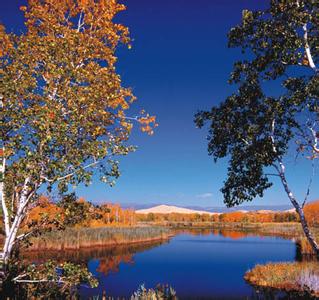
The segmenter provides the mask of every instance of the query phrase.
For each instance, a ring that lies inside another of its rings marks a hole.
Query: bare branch
[[[307,201],[310,194],[310,189],[312,185],[313,179],[315,175],[315,167],[314,160],[312,160],[312,172],[309,182],[307,189],[307,190],[304,200],[302,204],[302,207],[303,209]]]

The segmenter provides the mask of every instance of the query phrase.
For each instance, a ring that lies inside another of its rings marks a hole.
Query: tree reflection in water
[[[169,241],[156,241],[154,242],[149,242],[140,244],[122,245],[118,245],[103,247],[89,248],[85,248],[77,250],[59,251],[27,251],[22,253],[21,257],[24,262],[33,263],[42,263],[50,259],[56,260],[58,262],[68,261],[76,263],[82,263],[86,264],[89,260],[94,259],[99,261],[96,271],[103,273],[106,275],[112,272],[118,272],[120,263],[134,264],[134,254],[142,252],[159,246]]]
[[[59,262],[68,261],[86,264],[93,259],[98,261],[96,271],[105,275],[119,271],[119,266],[121,263],[130,264],[130,265],[134,264],[134,254],[142,252],[157,247],[169,241],[156,241],[139,244],[117,245],[104,247],[84,248],[77,250],[53,251],[26,251],[21,254],[22,258],[25,262],[42,263],[49,259],[53,259]],[[195,229],[176,229],[172,231],[174,236],[181,234],[189,234],[195,236],[207,236],[211,235],[220,236],[234,240],[245,238],[251,236],[256,236],[261,237],[269,235],[255,231],[236,230],[209,228]],[[296,241],[296,249],[295,260],[299,261],[308,260],[305,256],[301,254],[300,247]]]

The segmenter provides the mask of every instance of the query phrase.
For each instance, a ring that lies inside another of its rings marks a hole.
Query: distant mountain
[[[287,211],[292,209],[292,205],[247,205],[245,206],[239,206],[230,208],[224,207],[208,207],[190,206],[187,208],[194,209],[199,209],[211,212],[216,212],[223,213],[237,211],[273,211],[278,212],[283,211]]]
[[[168,205],[160,205],[145,209],[136,210],[136,213],[144,214],[153,213],[160,213],[164,214],[173,213],[192,214],[208,214],[212,215],[217,214],[219,213],[199,210],[194,210],[186,208]]]
[[[291,205],[251,205],[239,206],[230,208],[217,206],[209,206],[207,207],[199,206],[193,205],[195,206],[175,206],[175,207],[187,209],[192,210],[210,212],[217,213],[221,213],[237,211],[290,211],[294,211],[294,210]],[[142,210],[151,208],[163,205],[165,205],[165,204],[154,203],[148,204],[142,204],[132,203],[130,204],[122,204],[123,209],[124,208],[133,208],[136,210]],[[169,206],[174,207],[174,205],[167,205],[165,206]]]

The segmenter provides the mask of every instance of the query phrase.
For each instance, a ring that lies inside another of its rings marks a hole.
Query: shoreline
[[[307,299],[318,299],[319,293],[317,282],[319,275],[319,265],[317,261],[310,262],[269,263],[261,265],[257,265],[252,269],[246,272],[244,276],[245,281],[256,289],[274,291],[282,291],[290,295],[297,295],[301,297],[307,297]]]
[[[168,240],[179,232],[184,231],[196,231],[200,230],[215,231],[216,234],[226,234],[231,231],[236,231],[252,235],[275,236],[294,240],[303,255],[312,256],[304,236],[303,236],[300,223],[228,223],[217,222],[211,223],[178,223],[161,224],[151,223],[147,224],[143,223],[133,227],[104,227],[88,228],[84,227],[74,228],[68,228],[63,231],[53,231],[32,239],[31,240],[32,245],[22,251],[29,252],[43,250],[76,250],[100,247],[100,248],[107,247],[118,246],[127,244],[131,245],[157,241]],[[314,228],[316,235],[319,236],[319,228]]]
[[[168,239],[174,235],[170,235],[166,237],[157,237],[139,240],[134,241],[130,241],[112,242],[100,244],[94,244],[77,247],[68,247],[70,246],[64,247],[64,244],[60,247],[55,247],[57,248],[51,247],[43,247],[35,249],[31,246],[31,247],[25,249],[24,252],[33,253],[33,252],[37,252],[42,250],[53,251],[65,250],[65,251],[86,250],[93,248],[97,249],[100,248],[111,248],[113,247],[126,245],[131,246],[142,244],[150,244],[154,242],[167,241]]]
[[[93,248],[102,248],[126,245],[135,245],[168,240],[173,235],[167,228],[150,226],[150,227],[137,227],[109,227],[87,228],[69,228],[64,231],[51,232],[39,237],[31,239],[32,245],[24,249],[24,252],[29,252],[29,253],[46,250],[47,251],[70,251]]]

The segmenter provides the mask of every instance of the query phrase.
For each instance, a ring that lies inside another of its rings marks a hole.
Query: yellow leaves
[[[306,53],[303,57],[302,61],[302,65],[307,66],[309,66],[309,61],[306,55]]]
[[[122,127],[125,128],[128,132],[132,132],[131,131],[133,127],[133,124],[129,122],[125,121],[122,121],[121,124]]]
[[[93,132],[93,136],[99,136],[103,134],[104,134],[105,130],[104,128],[100,126],[96,126]]]
[[[109,102],[109,106],[114,109],[119,108],[117,107],[121,107],[122,110],[126,110],[129,109],[129,105],[127,101],[122,97],[118,97],[116,98],[115,98],[110,101]]]
[[[20,10],[24,12],[27,11],[27,7],[25,6],[20,6]]]
[[[154,116],[150,116],[148,113],[147,115],[138,119],[138,121],[141,125],[141,131],[146,133],[150,135],[153,135],[154,131],[152,130],[158,126],[158,125],[156,122],[156,117]]]
[[[13,44],[10,38],[10,34],[9,36],[5,31],[5,27],[1,24],[0,25],[0,57],[6,55],[9,50],[13,47]]]

